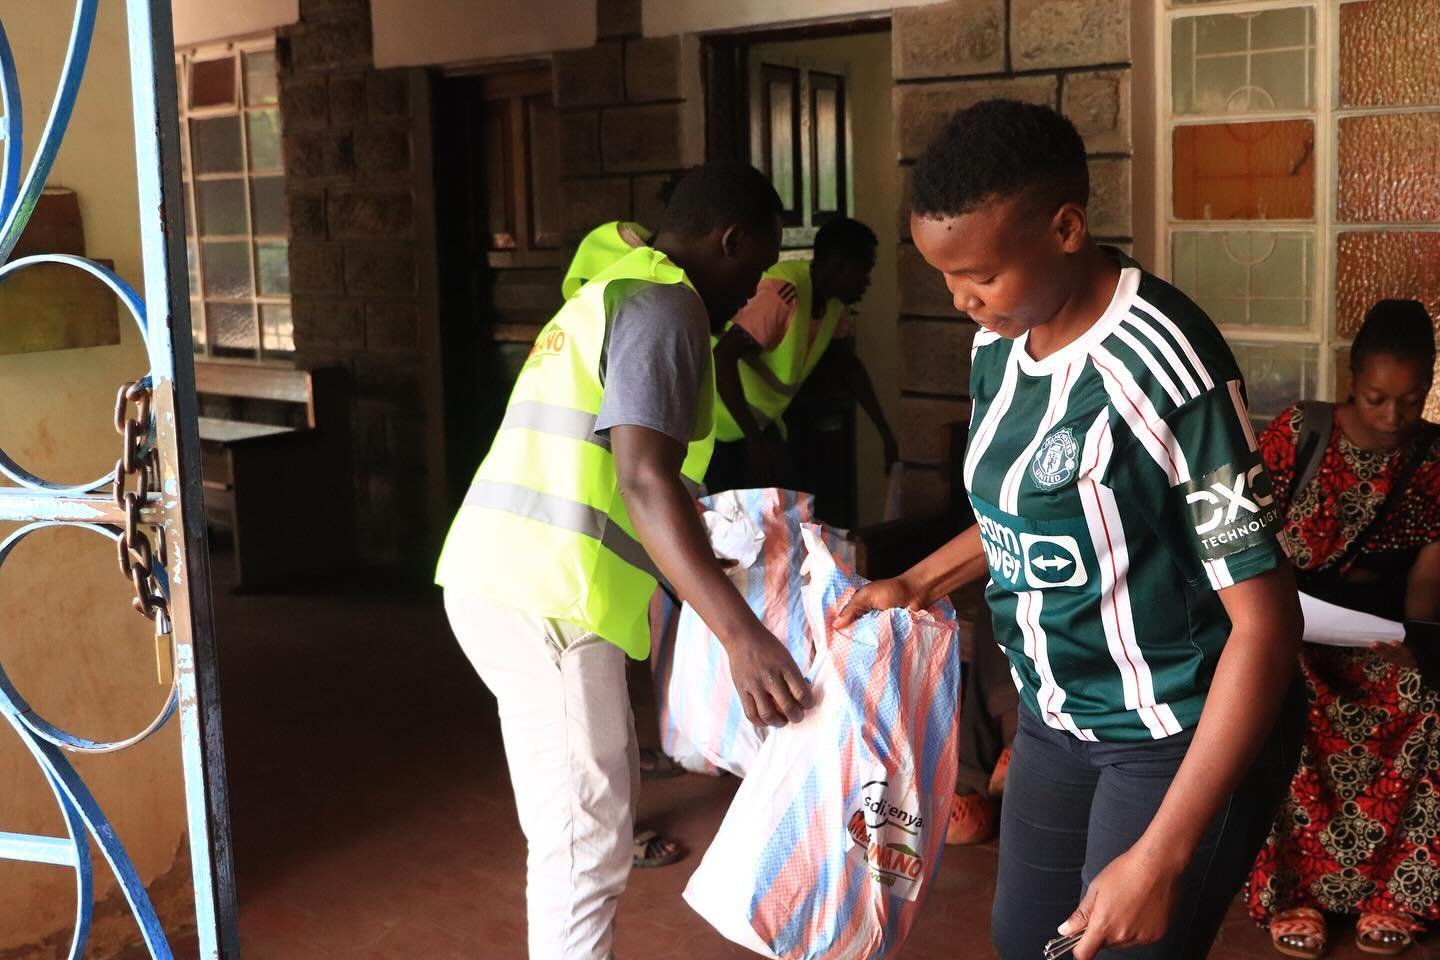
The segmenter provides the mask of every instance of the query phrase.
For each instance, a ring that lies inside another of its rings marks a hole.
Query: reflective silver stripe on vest
[[[661,576],[641,544],[599,509],[566,498],[529,489],[518,485],[477,479],[468,490],[464,503],[468,505],[503,511],[595,539],[624,562],[657,579]]]
[[[759,356],[751,354],[743,357],[754,373],[772,389],[783,396],[791,399],[799,392],[801,385],[788,385],[779,379],[777,374],[770,368],[763,363]]]
[[[596,415],[572,408],[540,402],[522,402],[508,405],[500,430],[526,429],[594,444],[606,450],[610,450],[609,438],[595,434]]]

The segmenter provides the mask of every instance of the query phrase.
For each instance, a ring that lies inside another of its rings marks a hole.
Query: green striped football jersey
[[[1027,335],[1011,341],[984,330],[977,332],[972,353],[972,421],[964,472],[992,578],[987,590],[997,640],[1007,653],[1024,704],[1049,725],[1085,740],[1136,741],[1171,736],[1195,726],[1231,625],[1216,592],[1286,562],[1281,518],[1247,413],[1242,379],[1231,351],[1204,312],[1176,289],[1124,259],[1115,297],[1101,318],[1077,340],[1039,362],[1026,353]]]

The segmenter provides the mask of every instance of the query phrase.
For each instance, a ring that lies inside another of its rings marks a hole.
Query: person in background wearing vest
[[[1299,402],[1280,414],[1258,439],[1283,509],[1302,589],[1322,600],[1407,623],[1406,642],[1367,650],[1303,643],[1300,660],[1311,706],[1303,756],[1270,837],[1252,869],[1247,896],[1252,917],[1267,925],[1277,951],[1293,957],[1319,958],[1330,940],[1326,915],[1356,917],[1355,945],[1368,954],[1399,955],[1440,915],[1440,650],[1433,638],[1433,623],[1440,620],[1440,429],[1421,419],[1434,380],[1435,329],[1424,305],[1414,300],[1382,300],[1370,309],[1350,348],[1351,392],[1345,403]]]
[[[1004,792],[991,932],[1000,960],[1031,960],[1071,946],[1075,959],[1194,960],[1206,956],[1273,819],[1298,757],[1304,706],[1295,662],[1303,623],[1278,509],[1249,422],[1241,371],[1217,328],[1188,297],[1088,233],[1089,173],[1084,143],[1071,121],[1047,106],[991,99],[954,114],[914,169],[911,232],[918,251],[944,278],[957,310],[978,323],[968,372],[974,417],[963,472],[977,524],[897,578],[867,584],[835,619],[839,630],[869,609],[922,608],[966,583],[985,578],[995,637],[1009,658],[1022,705]]]
[[[688,483],[698,483],[708,463],[715,404],[710,337],[753,293],[765,268],[777,258],[781,233],[779,197],[761,173],[744,164],[710,163],[691,171],[677,187],[651,246],[638,247],[593,276],[541,331],[512,391],[504,420],[452,525],[437,571],[452,629],[479,675],[495,695],[520,822],[527,840],[528,955],[534,960],[603,960],[611,955],[614,912],[632,863],[633,804],[638,783],[637,751],[624,660],[649,655],[648,604],[660,576],[697,610],[727,650],[737,692],[752,723],[776,725],[799,721],[811,702],[810,688],[784,646],[761,625],[713,556]]]
[[[594,228],[581,240],[562,280],[562,296],[567,300],[574,296],[588,280],[632,250],[649,244],[653,238],[653,231],[642,224],[631,221],[610,221]],[[681,170],[667,177],[658,190],[657,197],[662,206],[667,204],[676,187],[688,170]]]
[[[715,346],[716,382],[721,404],[717,419],[717,447],[706,482],[710,492],[739,488],[794,485],[786,468],[782,442],[785,432],[782,416],[834,339],[848,336],[849,309],[865,295],[876,260],[877,237],[867,225],[847,217],[824,224],[815,236],[813,260],[782,260],[767,271],[756,294],[735,317]],[[864,365],[856,355],[847,352],[842,374],[845,384],[877,428],[882,438],[887,471],[898,459],[898,445],[878,401]]]

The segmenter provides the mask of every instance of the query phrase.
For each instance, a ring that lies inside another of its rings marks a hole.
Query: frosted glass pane
[[[257,267],[260,293],[268,295],[281,295],[290,293],[290,273],[288,255],[288,243],[283,240],[256,243]]]
[[[1194,51],[1199,54],[1245,52],[1248,48],[1248,18],[1243,16],[1212,16],[1197,18],[1189,22],[1194,24]]]
[[[1311,304],[1309,278],[1313,275],[1314,247],[1311,234],[1293,231],[1181,231],[1172,236],[1172,274],[1177,286],[1198,302],[1217,323],[1289,327],[1308,325]]]
[[[1381,222],[1420,223],[1440,220],[1440,113],[1416,113],[1341,118],[1339,125],[1339,161],[1338,218],[1343,222]]]
[[[265,352],[269,354],[294,352],[294,348],[292,315],[290,306],[281,304],[262,304],[260,308],[261,316],[261,330]]]
[[[279,112],[273,109],[250,112],[247,117],[251,167],[255,171],[282,169]]]
[[[243,179],[203,181],[196,184],[196,193],[200,214],[200,226],[203,236],[228,235],[245,235],[249,229],[245,211],[245,191]]]
[[[1440,232],[1401,232],[1377,231],[1339,234],[1337,246],[1336,307],[1336,333],[1343,338],[1353,337],[1369,307],[1378,300],[1388,298],[1408,298],[1422,300],[1432,317],[1440,317]]]
[[[814,95],[816,152],[816,170],[817,186],[816,209],[827,212],[838,211],[840,207],[838,165],[840,160],[838,147],[841,134],[837,90],[817,88]]]
[[[251,105],[269,105],[278,103],[277,76],[274,51],[258,51],[244,55],[244,64],[246,104]]]
[[[253,209],[253,232],[258,235],[286,235],[288,231],[288,223],[285,192],[285,177],[260,177],[251,181],[251,197]]]
[[[250,297],[253,293],[250,274],[249,244],[242,242],[207,242],[202,244],[202,259],[207,296],[231,299]]]
[[[187,260],[189,271],[189,279],[190,289],[193,293],[198,295],[200,291],[198,252],[196,242],[193,237],[187,240]]]
[[[794,157],[794,115],[792,99],[793,86],[786,82],[771,82],[769,87],[770,115],[770,161],[772,181],[780,197],[783,209],[796,210],[796,201]]]
[[[1287,407],[1298,400],[1313,398],[1315,394],[1317,370],[1317,351],[1314,345],[1237,343],[1230,344],[1244,377],[1252,420],[1266,424]]]
[[[222,173],[240,173],[243,168],[243,154],[238,116],[228,116],[191,121],[191,138],[193,146],[195,172],[199,174]]]
[[[1174,132],[1173,166],[1174,213],[1177,219],[1220,220],[1312,219],[1314,215],[1314,125],[1309,120],[1191,125],[1177,127]]]
[[[211,303],[206,304],[210,345],[215,354],[235,356],[253,356],[259,346],[253,304]]]
[[[1343,106],[1411,106],[1440,104],[1440,5],[1431,0],[1380,0],[1372,2],[1342,4],[1339,9],[1340,37],[1340,96]]]
[[[1177,114],[1244,112],[1311,109],[1315,103],[1314,36],[1314,14],[1311,8],[1285,8],[1254,13],[1226,14],[1178,19],[1172,24],[1172,110]]]
[[[190,94],[189,103],[192,108],[231,106],[236,105],[236,65],[233,55],[219,59],[191,61],[190,70]]]
[[[192,341],[196,353],[206,353],[205,315],[203,305],[198,301],[191,300],[190,304]]]

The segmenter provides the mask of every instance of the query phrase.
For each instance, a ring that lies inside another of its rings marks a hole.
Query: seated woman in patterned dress
[[[1433,670],[1436,645],[1421,639],[1415,624],[1405,645],[1369,650],[1303,645],[1302,664],[1311,704],[1303,760],[1268,841],[1255,864],[1247,893],[1251,914],[1269,927],[1276,950],[1291,956],[1319,957],[1326,947],[1325,914],[1357,916],[1357,947],[1372,954],[1399,955],[1440,913],[1440,695]],[[1277,502],[1289,504],[1287,529],[1302,590],[1332,602],[1397,620],[1440,621],[1440,432],[1420,419],[1432,381],[1435,351],[1432,322],[1420,302],[1389,300],[1373,306],[1351,348],[1352,396],[1334,408],[1330,429],[1304,444],[1306,413],[1323,422],[1324,406],[1296,404],[1273,421],[1260,440],[1263,457],[1274,478]],[[1318,455],[1319,469],[1304,469]],[[1293,487],[1308,473],[1303,490]]]

